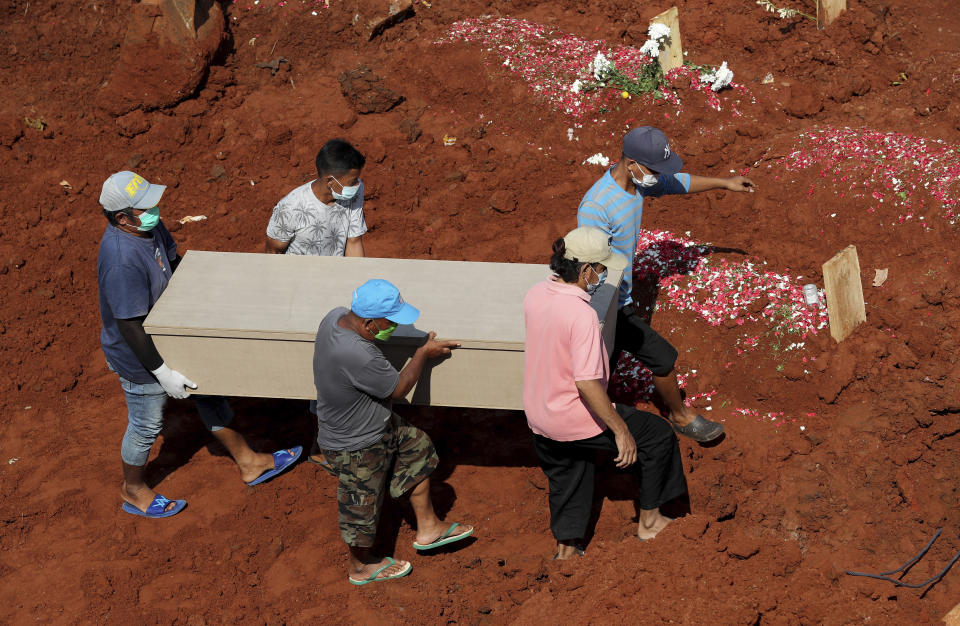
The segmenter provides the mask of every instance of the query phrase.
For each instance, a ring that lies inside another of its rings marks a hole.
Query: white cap
[[[565,251],[564,258],[580,262],[595,263],[601,263],[612,272],[620,271],[628,266],[628,260],[625,256],[615,253],[610,246],[612,238],[599,228],[589,227],[580,227],[570,232],[564,237]]]

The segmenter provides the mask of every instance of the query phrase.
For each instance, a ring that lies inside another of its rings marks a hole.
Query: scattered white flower
[[[726,60],[721,65],[721,66],[712,72],[706,72],[701,75],[700,79],[702,83],[711,83],[711,89],[716,92],[730,84],[734,76],[733,72],[728,68]]]
[[[582,86],[582,82],[578,79],[573,82],[570,88],[570,91],[574,93],[580,93]]]
[[[8,460],[8,464],[12,465],[13,464],[20,460],[19,459],[18,457],[15,457]]]
[[[766,11],[777,14],[781,19],[794,17],[801,13],[799,10],[786,8],[780,8],[774,5],[771,0],[756,0],[756,4],[762,6]]]
[[[567,132],[568,141],[572,141],[574,137],[574,130],[573,128],[569,128],[568,127]]]
[[[597,153],[592,156],[586,159],[582,164],[587,164],[600,165],[604,167],[608,166],[610,162],[609,158],[605,156],[601,153]]]
[[[800,426],[800,430],[803,431],[805,431],[805,426]]]

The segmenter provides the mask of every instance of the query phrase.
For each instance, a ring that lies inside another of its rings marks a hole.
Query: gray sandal
[[[724,426],[720,423],[708,420],[698,414],[695,419],[686,426],[679,426],[678,424],[671,422],[674,430],[678,433],[688,437],[698,442],[703,443],[709,442],[721,436],[724,432]]]

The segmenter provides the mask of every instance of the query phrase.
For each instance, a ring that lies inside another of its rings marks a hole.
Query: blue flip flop
[[[245,483],[249,486],[254,486],[270,480],[280,474],[296,462],[302,452],[302,446],[296,446],[289,449],[277,451],[273,453],[274,461],[274,469],[265,471],[265,472],[252,481]]]
[[[171,500],[159,494],[157,494],[145,512],[130,503],[124,502],[122,505],[122,510],[130,514],[150,518],[164,518],[173,516],[180,512],[185,508],[187,504],[185,500]],[[164,510],[171,501],[176,505],[171,510]]]
[[[447,530],[435,540],[428,544],[419,544],[413,541],[413,547],[419,551],[429,550],[465,539],[471,536],[475,532],[473,528],[466,532],[456,535],[451,534],[461,525],[454,521]]]
[[[412,564],[408,562],[404,568],[399,572],[390,576],[378,577],[383,571],[396,564],[396,561],[391,557],[386,557],[388,564],[378,569],[366,579],[356,579],[349,577],[350,583],[358,586],[367,584],[373,582],[378,582],[387,581],[407,576],[412,570]]]

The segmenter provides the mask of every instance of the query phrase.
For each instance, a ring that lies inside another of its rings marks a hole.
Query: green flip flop
[[[391,557],[387,557],[389,563],[379,568],[368,578],[359,580],[349,576],[350,583],[358,586],[367,584],[373,582],[378,582],[387,581],[407,576],[412,570],[412,564],[408,562],[404,568],[399,572],[390,576],[378,577],[383,571],[396,564],[396,561]]]
[[[419,551],[429,550],[465,539],[473,534],[474,530],[473,528],[466,532],[456,535],[451,534],[461,525],[455,521],[444,533],[431,543],[427,544],[420,544],[413,541],[413,547]]]

